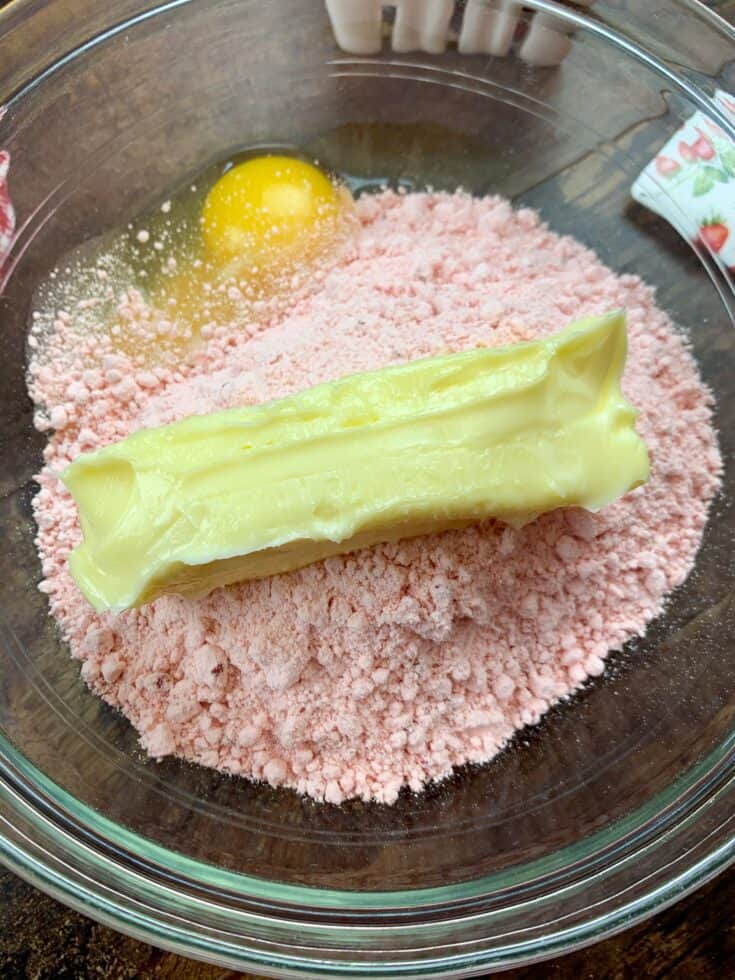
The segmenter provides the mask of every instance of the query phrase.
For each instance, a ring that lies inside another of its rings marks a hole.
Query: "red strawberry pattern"
[[[672,158],[662,155],[656,157],[655,163],[658,174],[667,178],[671,177],[681,170],[681,165]]]
[[[0,271],[9,252],[15,228],[15,213],[9,195],[7,180],[10,163],[10,154],[6,151],[0,151]]]
[[[694,149],[694,144],[688,144],[683,140],[679,141],[677,149],[682,159],[686,162],[693,162],[697,159],[697,155]]]
[[[720,216],[713,216],[703,223],[699,231],[699,238],[701,242],[709,248],[712,252],[716,253],[720,251],[726,242],[729,236],[729,229]]]
[[[691,145],[690,149],[694,152],[695,156],[703,160],[710,160],[714,158],[715,154],[715,150],[713,144],[702,131],[701,129],[697,128],[699,138]]]
[[[633,198],[671,222],[678,231],[700,250],[706,249],[721,267],[735,271],[735,137],[725,122],[717,122],[705,111],[699,110],[681,124],[634,182],[631,189]],[[735,95],[718,89],[713,100],[723,118],[735,123]]]

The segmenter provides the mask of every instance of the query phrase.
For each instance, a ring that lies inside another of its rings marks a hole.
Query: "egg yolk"
[[[344,205],[344,196],[318,168],[301,160],[282,156],[266,156],[249,160],[232,168],[211,189],[205,201],[202,213],[203,238],[211,259],[222,264],[241,258],[261,267],[311,256],[329,243]]]

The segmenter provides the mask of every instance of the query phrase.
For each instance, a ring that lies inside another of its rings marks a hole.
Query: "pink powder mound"
[[[362,231],[348,257],[315,273],[309,293],[295,294],[292,308],[265,321],[205,330],[206,344],[182,365],[151,369],[113,352],[110,341],[79,327],[81,311],[63,312],[47,335],[35,331],[30,383],[41,427],[53,427],[35,505],[39,548],[50,606],[90,687],[131,719],[151,756],[175,755],[338,803],[352,796],[393,802],[404,783],[416,790],[462,763],[489,761],[519,728],[536,723],[549,706],[604,670],[605,655],[642,631],[692,567],[721,468],[708,393],[684,340],[654,303],[652,290],[634,276],[616,276],[582,245],[549,232],[530,209],[515,212],[500,198],[385,192],[358,202]],[[341,375],[431,354],[527,340],[556,331],[570,320],[618,307],[628,309],[630,352],[623,388],[640,412],[639,428],[653,458],[651,481],[595,516],[576,509],[547,515],[518,532],[495,522],[329,560],[294,573],[218,591],[197,602],[167,597],[123,615],[95,615],[75,587],[65,560],[80,537],[74,505],[55,475],[80,452],[92,450],[137,429],[216,409],[274,398]],[[121,300],[128,323],[143,335],[156,331],[156,316],[135,292]]]

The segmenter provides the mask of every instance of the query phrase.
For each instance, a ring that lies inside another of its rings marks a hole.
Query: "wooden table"
[[[102,977],[108,980],[139,977],[209,980],[245,975],[187,960],[124,936],[70,910],[5,871],[0,871],[0,976],[11,979],[24,977],[53,980],[68,978]],[[514,980],[530,978],[582,978],[626,980],[630,978],[684,978],[688,980],[732,976],[735,957],[735,870],[731,870],[649,921],[590,948],[541,965],[513,970],[503,975]],[[720,3],[720,8],[735,21],[735,2]]]

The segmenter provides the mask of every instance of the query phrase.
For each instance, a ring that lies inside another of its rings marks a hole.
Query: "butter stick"
[[[574,323],[547,339],[503,348],[479,349],[346,377],[267,404],[219,412],[136,433],[121,442],[75,459],[62,476],[78,507],[84,541],[70,556],[71,571],[80,589],[98,611],[137,607],[165,593],[196,597],[231,583],[286,572],[331,556],[386,542],[468,525],[492,517],[519,527],[547,510],[574,505],[596,511],[648,478],[648,452],[634,429],[636,413],[619,390],[627,343],[624,311],[617,311]]]

